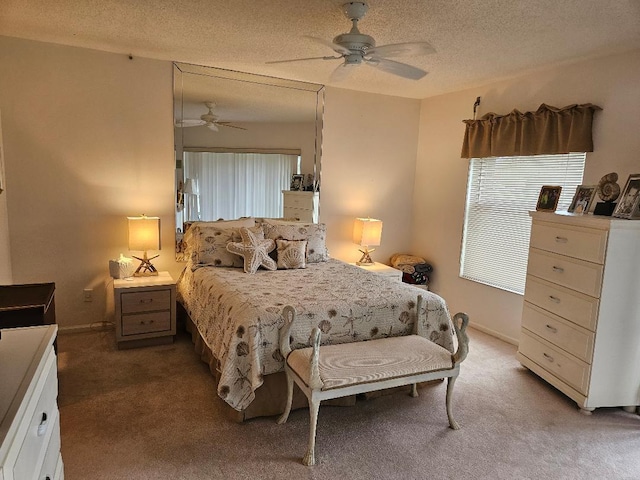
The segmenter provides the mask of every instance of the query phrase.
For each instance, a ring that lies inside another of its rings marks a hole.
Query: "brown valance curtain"
[[[488,113],[478,120],[464,120],[466,128],[461,158],[478,158],[504,156],[522,156],[546,154],[557,154],[573,152],[593,152],[592,129],[593,113],[601,108],[593,104],[571,105],[559,109],[542,103],[536,112],[522,112],[515,110],[506,115],[498,115],[494,113]]]

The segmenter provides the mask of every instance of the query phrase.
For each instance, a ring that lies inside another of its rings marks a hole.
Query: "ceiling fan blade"
[[[175,126],[179,128],[193,127],[198,126],[205,125],[205,122],[201,120],[191,119],[186,119],[184,120],[175,122]]]
[[[302,61],[313,60],[325,60],[338,59],[343,58],[340,56],[323,56],[319,57],[312,57],[293,59],[270,61],[264,62],[267,64],[272,64],[285,63]]]
[[[370,59],[364,59],[367,64],[386,72],[392,74],[405,78],[413,80],[419,80],[429,73],[425,71],[413,66],[387,59],[374,57]]]
[[[225,122],[217,122],[216,124],[219,126],[228,127],[243,130],[247,130],[246,128],[230,124],[231,123]]]
[[[220,131],[215,123],[210,123],[206,124],[206,127],[213,131],[218,132],[216,131]]]
[[[436,53],[436,50],[427,42],[408,42],[404,43],[382,45],[368,49],[365,54],[366,56],[373,55],[379,57],[412,56],[423,55]]]
[[[350,64],[344,64],[344,63],[335,68],[329,78],[330,82],[339,82],[345,80],[352,72],[356,65]]]
[[[342,55],[348,55],[352,53],[349,49],[333,42],[321,38],[305,35],[304,37],[312,40],[317,43],[327,46],[336,52]]]

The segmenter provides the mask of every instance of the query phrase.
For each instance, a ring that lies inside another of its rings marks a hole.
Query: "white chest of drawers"
[[[381,275],[396,281],[401,282],[402,280],[402,271],[381,263],[376,262],[371,265],[358,265],[355,263],[350,264],[356,266],[357,266],[363,269],[379,275]]]
[[[532,225],[520,342],[517,357],[521,363],[577,402],[584,414],[600,407],[622,406],[632,408],[640,404],[640,222],[587,215],[568,215],[531,211]]]
[[[62,480],[64,476],[63,471],[63,464],[60,452],[60,426],[57,402],[58,387],[56,357],[53,346],[57,331],[57,325],[4,329],[0,343],[0,426],[0,480]]]
[[[316,223],[318,222],[318,214],[319,194],[318,192],[296,191],[291,191],[283,190],[283,217],[288,218],[296,218],[303,222]]]

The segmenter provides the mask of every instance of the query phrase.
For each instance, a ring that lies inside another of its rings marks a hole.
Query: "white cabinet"
[[[283,217],[288,218],[295,218],[303,222],[318,223],[318,214],[319,192],[295,191],[291,191],[283,190]]]
[[[599,407],[623,406],[631,408],[640,405],[640,274],[640,222],[588,215],[577,215],[540,212],[531,212],[532,224],[520,343],[517,355],[519,361],[575,401],[585,414]]]
[[[34,479],[63,480],[63,464],[60,452],[60,424],[57,404],[58,386],[56,357],[53,346],[57,331],[57,325],[42,326],[10,329],[3,329],[0,347],[0,480],[30,480]]]
[[[115,310],[116,341],[119,348],[124,348],[171,343],[176,332],[176,299],[175,282],[168,272],[159,272],[158,276],[134,277],[127,279],[117,279],[113,281]]]

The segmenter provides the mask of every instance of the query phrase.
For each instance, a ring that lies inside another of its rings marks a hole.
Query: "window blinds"
[[[528,211],[535,209],[542,184],[563,186],[557,210],[566,210],[571,202],[577,186],[582,182],[586,153],[571,153],[569,154],[480,158],[474,158],[470,160],[461,262],[460,277],[520,294],[524,293],[531,223]]]

